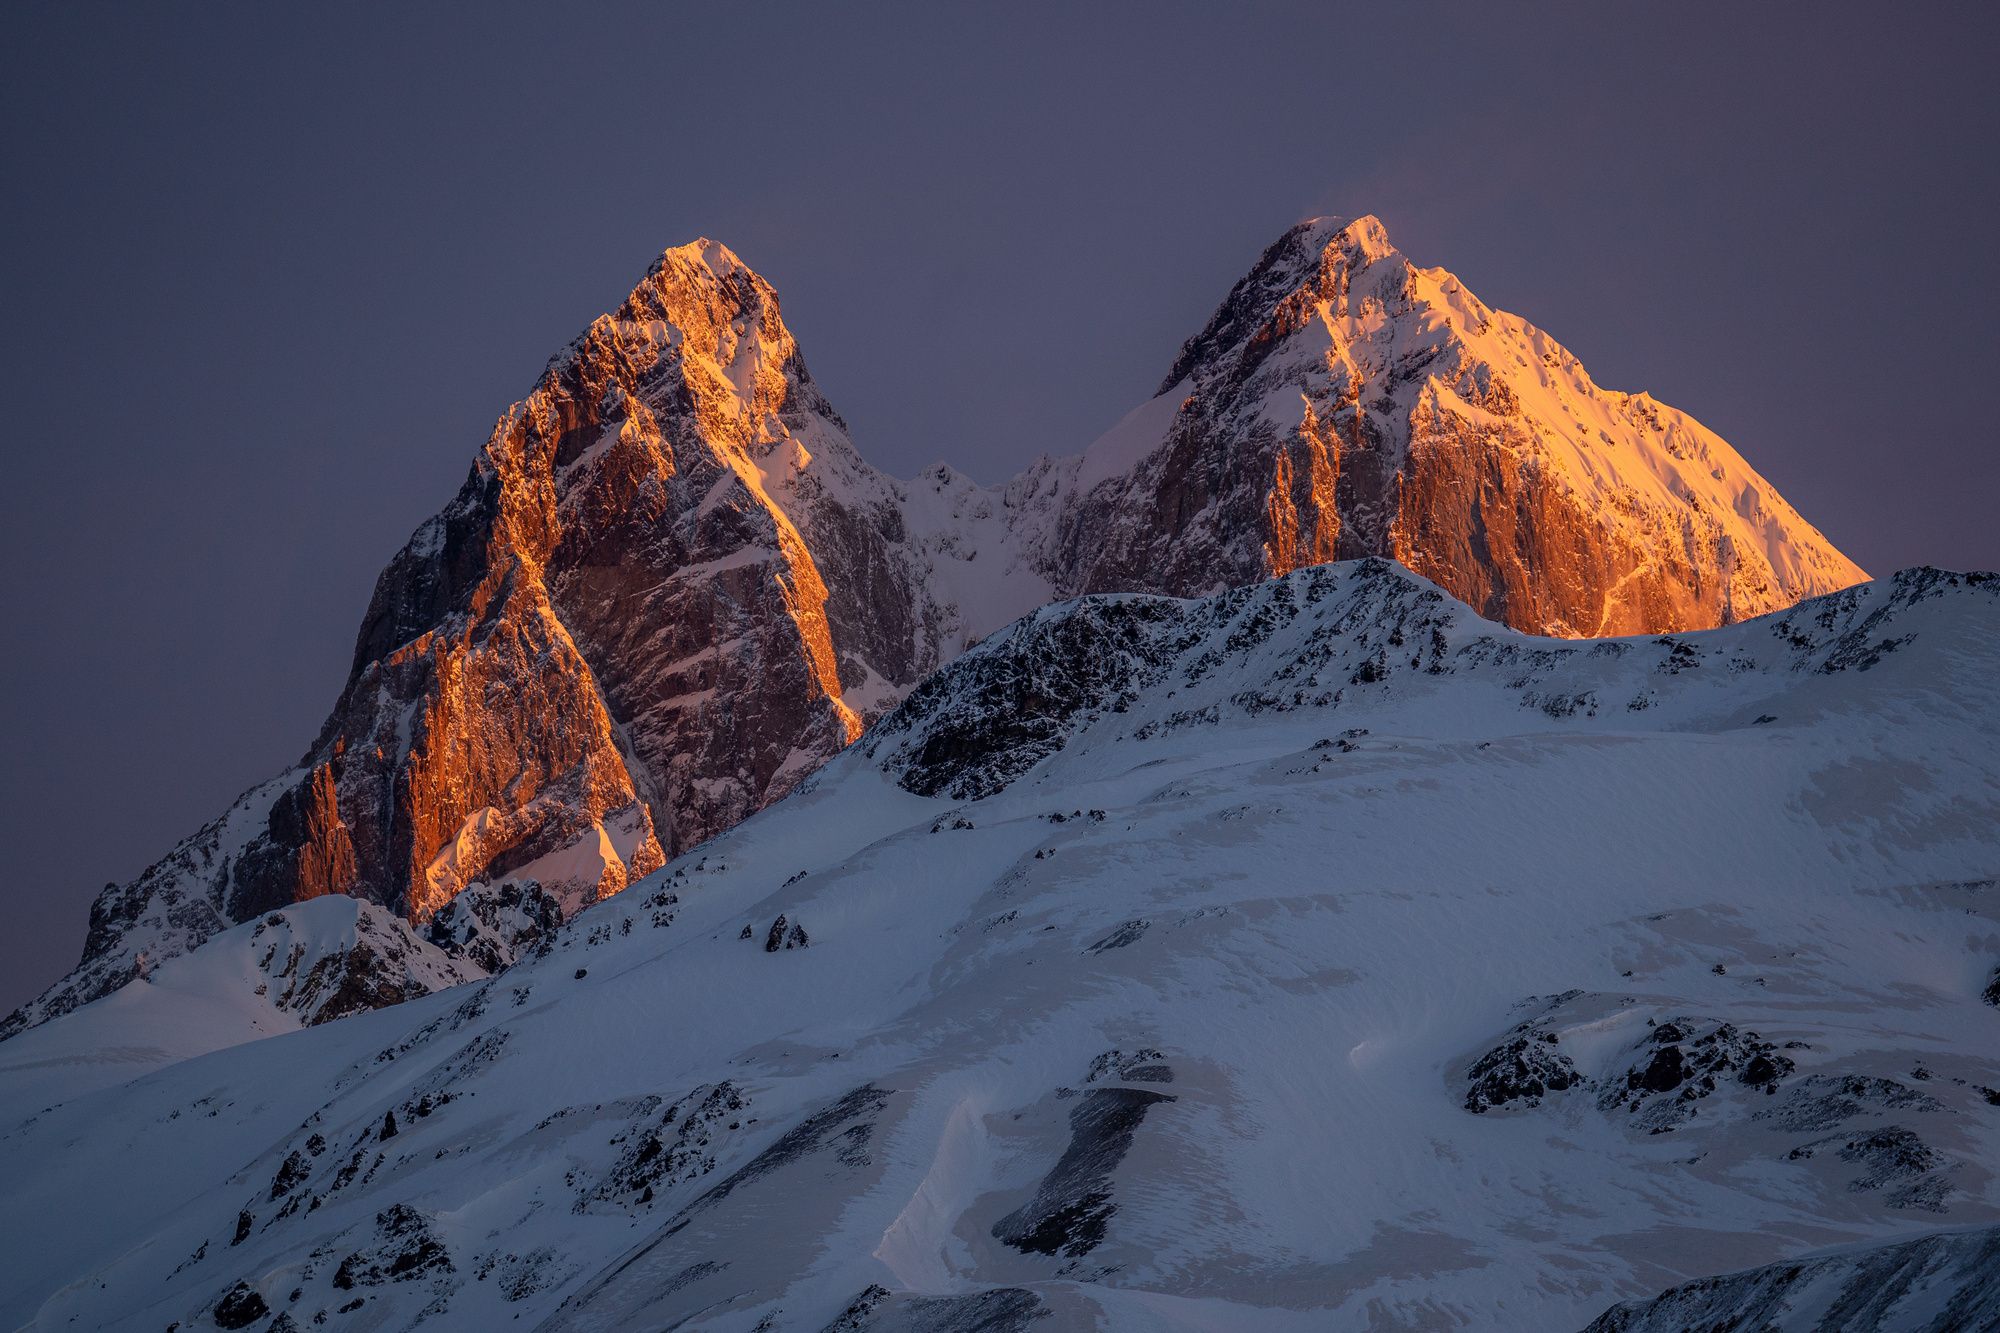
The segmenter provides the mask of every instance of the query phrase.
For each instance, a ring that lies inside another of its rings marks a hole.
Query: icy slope
[[[30,1327],[317,1326],[805,1328],[1104,1326],[1114,1328],[1581,1327],[1614,1303],[1748,1264],[2000,1221],[2000,1013],[1980,997],[2000,953],[2000,583],[1916,570],[1750,623],[1698,634],[1577,644],[1499,628],[1386,562],[1321,567],[1204,602],[1099,597],[1043,611],[971,652],[794,795],[566,925],[549,950],[484,983],[174,1065],[0,1127],[0,1322]]]

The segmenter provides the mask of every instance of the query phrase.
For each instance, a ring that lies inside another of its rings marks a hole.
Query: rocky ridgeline
[[[2000,1228],[1988,1227],[1786,1262],[1686,1283],[1650,1299],[1619,1304],[1591,1323],[1583,1333],[1682,1333],[1691,1329],[1756,1329],[1776,1333],[1819,1333],[1823,1330],[1918,1329],[1938,1332],[2000,1327]]]
[[[2000,578],[1920,568],[1716,635],[1575,643],[1496,631],[1437,588],[1393,561],[1372,559],[1318,566],[1198,601],[1132,595],[1087,597],[1045,609],[997,634],[919,687],[870,733],[862,748],[908,791],[972,801],[1002,790],[1090,729],[1141,740],[1245,717],[1327,711],[1359,717],[1473,680],[1551,718],[1606,728],[1648,726],[1709,706],[1715,684],[1749,676],[1827,675],[1865,671],[1916,638],[1912,608],[1946,595],[2000,600]],[[1350,728],[1320,743],[1329,752],[1359,749],[1367,728]]]

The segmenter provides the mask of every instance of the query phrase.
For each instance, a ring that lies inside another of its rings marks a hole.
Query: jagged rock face
[[[1863,577],[1722,441],[1653,399],[1599,390],[1567,351],[1518,318],[1488,309],[1443,270],[1414,268],[1367,218],[1306,222],[1279,239],[1179,355],[1160,394],[1078,458],[1042,459],[1003,487],[979,487],[940,466],[905,486],[869,469],[805,367],[770,287],[724,247],[705,241],[667,251],[617,311],[592,322],[494,428],[458,496],[418,531],[380,576],[339,702],[298,767],[257,788],[129,885],[106,887],[78,970],[0,1026],[0,1037],[114,990],[237,921],[322,894],[352,894],[424,922],[470,885],[537,882],[566,910],[612,892],[776,800],[973,641],[1060,595],[1108,590],[1193,595],[1360,555],[1393,556],[1492,618],[1525,630],[1575,636],[1694,629],[1738,620]],[[1052,701],[992,680],[993,701],[1030,740]],[[1111,666],[1077,622],[1078,698]]]
[[[449,956],[472,965],[486,975],[503,970],[551,935],[564,919],[562,905],[535,882],[508,881],[496,885],[484,881],[468,887],[439,909],[424,926],[423,938]]]
[[[1181,354],[1162,385],[1157,447],[1128,472],[1095,482],[1063,521],[1056,563],[1067,571],[1065,592],[1145,589],[1185,596],[1334,559],[1392,555],[1493,619],[1533,633],[1594,636],[1712,628],[1855,583],[1866,576],[1797,515],[1723,440],[1650,396],[1600,390],[1568,351],[1520,318],[1488,308],[1447,271],[1414,267],[1372,217],[1302,223],[1274,245]]]
[[[671,250],[618,311],[595,322],[497,428],[455,506],[423,529],[384,576],[359,644],[354,679],[336,715],[372,732],[418,708],[427,745],[366,751],[395,772],[398,801],[371,832],[383,889],[407,882],[410,913],[426,916],[470,881],[513,873],[554,854],[566,863],[536,866],[535,879],[575,899],[608,892],[764,805],[859,733],[862,717],[844,701],[844,681],[907,684],[924,669],[916,594],[887,555],[896,517],[889,489],[856,458],[841,423],[807,374],[770,288],[719,245]],[[484,547],[469,565],[449,554],[462,526]],[[374,809],[366,781],[355,784],[357,811]],[[384,710],[376,671],[398,681]],[[819,561],[840,572],[835,600]]]

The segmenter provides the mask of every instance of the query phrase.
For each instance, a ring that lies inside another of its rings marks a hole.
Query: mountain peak
[[[627,345],[632,352],[647,344],[655,351],[686,345],[691,337],[704,354],[728,362],[739,340],[770,344],[780,362],[792,358],[795,351],[781,318],[777,295],[769,283],[726,245],[706,236],[662,250],[621,302],[596,317],[550,360],[544,374],[560,377],[601,354],[605,341]]]
[[[1165,393],[1199,370],[1224,358],[1231,350],[1260,337],[1282,305],[1308,287],[1320,287],[1332,269],[1341,268],[1352,274],[1379,260],[1399,255],[1379,218],[1370,214],[1351,219],[1335,215],[1310,218],[1291,227],[1265,250],[1255,265],[1234,287],[1202,331],[1187,341],[1155,395]]]
[[[1369,262],[1397,253],[1384,225],[1376,214],[1366,214],[1353,218],[1336,215],[1325,215],[1305,220],[1287,233],[1287,237],[1297,237],[1302,247],[1320,255],[1336,247],[1361,254]]]
[[[1597,636],[1737,621],[1865,578],[1726,443],[1684,413],[1597,386],[1574,355],[1524,319],[1489,308],[1445,269],[1419,267],[1393,246],[1379,217],[1307,219],[1286,231],[1235,286],[1163,378],[1143,437],[1086,456],[1131,461],[1121,482],[1088,463],[1079,471],[1101,503],[1126,515],[1089,545],[1076,591],[1148,586],[1189,595],[1330,560],[1381,554],[1403,560],[1494,620],[1561,636]],[[1260,550],[1232,537],[1248,527],[1264,536]]]
[[[742,272],[754,278],[759,276],[732,249],[722,242],[703,236],[677,246],[668,247],[649,269],[648,277],[669,271],[686,272],[703,268],[716,277]]]
[[[657,320],[683,333],[692,331],[690,325],[766,324],[765,334],[776,337],[783,335],[776,292],[769,283],[728,246],[705,236],[664,250],[611,318],[643,325]],[[749,328],[739,328],[737,334],[749,333]]]

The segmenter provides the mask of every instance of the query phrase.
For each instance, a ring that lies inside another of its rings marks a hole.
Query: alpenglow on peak
[[[1197,596],[1349,557],[1392,557],[1491,619],[1528,632],[1576,637],[1698,630],[1757,616],[1865,577],[1716,434],[1650,396],[1600,389],[1569,351],[1524,319],[1488,307],[1447,271],[1413,265],[1369,215],[1303,221],[1277,238],[1179,353],[1157,395],[1076,456],[1042,459],[1003,486],[982,487],[946,468],[901,482],[871,468],[807,367],[771,287],[724,244],[705,238],[664,251],[615,310],[592,321],[492,429],[463,488],[387,565],[357,636],[350,675],[318,737],[296,765],[257,787],[135,879],[100,894],[79,968],[0,1026],[9,1034],[117,990],[238,922],[324,893],[349,894],[424,925],[471,888],[517,905],[530,883],[565,911],[613,893],[780,798],[966,647],[1051,600],[1100,591]]]

